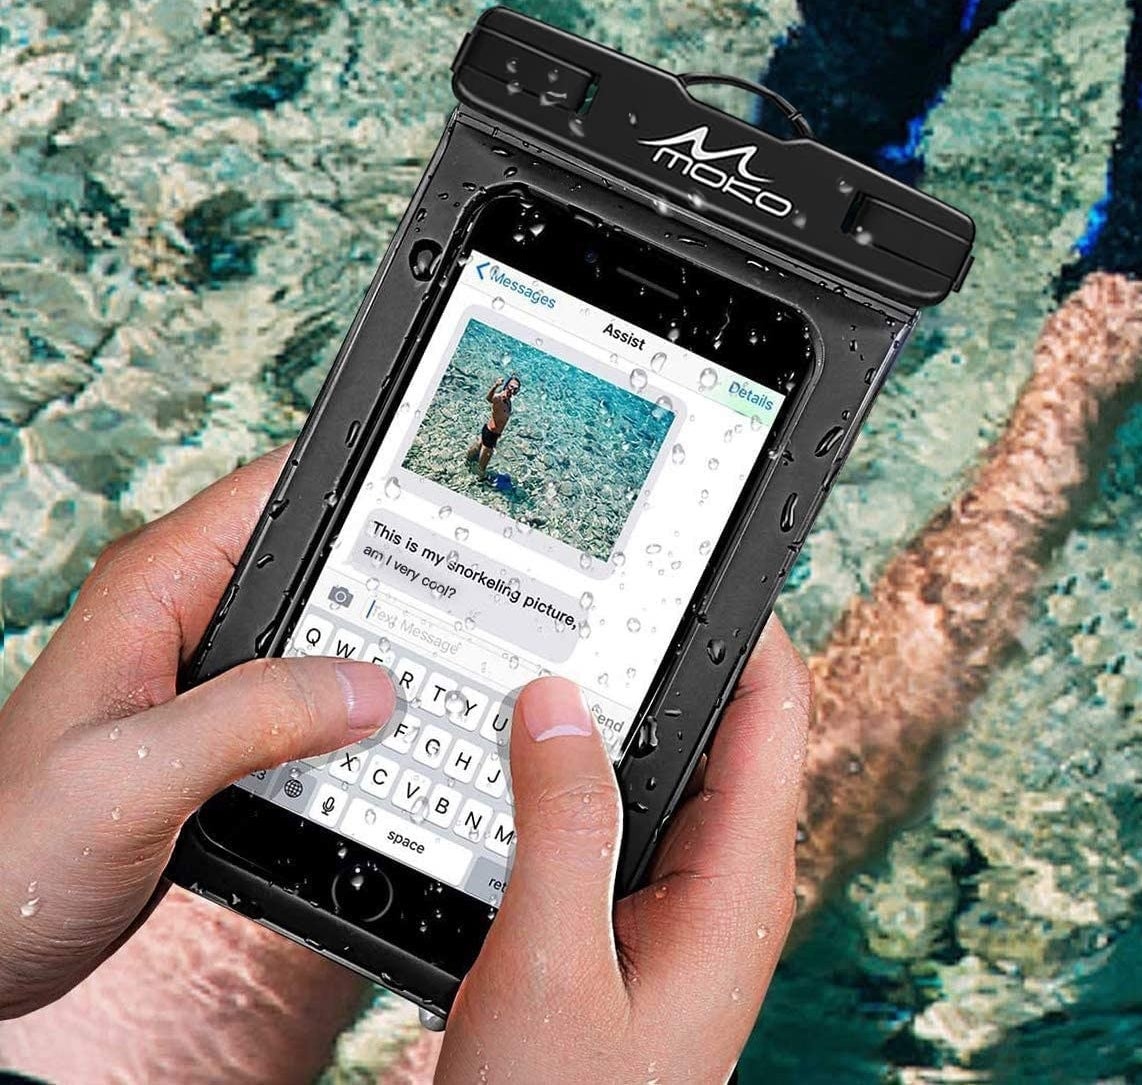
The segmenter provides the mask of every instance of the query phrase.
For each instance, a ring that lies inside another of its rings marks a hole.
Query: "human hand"
[[[67,991],[113,952],[149,910],[180,825],[209,796],[252,770],[349,745],[385,724],[395,704],[395,691],[386,673],[371,664],[322,658],[255,660],[176,697],[176,674],[204,631],[285,457],[282,449],[244,467],[161,519],[117,541],[100,557],[60,628],[0,712],[0,1014],[10,1018],[44,1005]]]
[[[794,916],[794,844],[810,703],[809,673],[775,617],[770,622],[723,718],[697,791],[680,807],[659,848],[646,887],[614,905],[612,901],[622,807],[613,769],[579,689],[562,678],[544,678],[530,684],[518,697],[512,726],[511,765],[517,839],[513,869],[503,903],[476,964],[463,983],[449,1019],[435,1079],[437,1083],[510,1080],[555,1085],[562,1082],[726,1081],[750,1033]]]

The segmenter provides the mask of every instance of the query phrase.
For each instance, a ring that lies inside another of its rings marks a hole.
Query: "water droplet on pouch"
[[[681,464],[685,462],[686,454],[683,444],[677,443],[673,447],[671,453],[671,459],[674,464]]]
[[[586,591],[580,596],[580,604],[584,609],[588,609],[594,604],[594,598],[592,592]]]
[[[641,629],[641,622],[636,618],[632,617],[626,622],[629,632],[636,633]]]
[[[707,466],[708,470],[712,471],[716,471],[719,466],[719,462],[717,458],[712,457],[707,461]]]
[[[650,364],[653,371],[657,372],[661,372],[666,362],[666,356],[665,352],[659,351],[652,356]]]
[[[704,390],[708,390],[712,388],[716,385],[718,378],[717,371],[711,367],[706,367],[701,372],[699,378],[699,387]]]
[[[642,368],[637,368],[631,371],[629,379],[630,386],[637,392],[641,392],[647,385],[648,379],[646,372]]]
[[[371,807],[364,812],[364,821],[368,824],[373,824],[376,822],[377,814],[376,810]]]
[[[412,273],[417,280],[424,281],[430,280],[435,272],[442,250],[438,242],[425,238],[416,242],[410,251],[409,262]]]
[[[385,497],[391,500],[397,500],[401,495],[401,485],[397,478],[391,476],[385,484],[383,492]]]
[[[504,298],[497,296],[492,301],[492,308],[497,311],[504,309]]]

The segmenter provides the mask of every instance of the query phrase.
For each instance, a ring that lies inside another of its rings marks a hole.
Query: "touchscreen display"
[[[367,743],[247,778],[241,786],[491,905],[498,905],[510,870],[514,839],[506,745],[514,695],[532,677],[557,672],[581,685],[614,759],[620,758],[638,711],[781,407],[783,395],[475,250],[466,261],[284,651],[321,654],[373,661],[392,670],[401,702],[396,718]]]

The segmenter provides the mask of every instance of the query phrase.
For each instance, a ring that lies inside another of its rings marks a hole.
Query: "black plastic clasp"
[[[783,140],[692,97],[680,77],[501,7],[487,10],[465,40],[453,64],[453,87],[458,100],[500,125],[580,159],[601,173],[622,179],[750,238],[785,252],[805,265],[914,308],[936,304],[961,285],[970,265],[975,225],[966,214],[805,136]]]

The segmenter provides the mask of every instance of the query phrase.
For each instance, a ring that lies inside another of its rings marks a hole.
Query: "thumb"
[[[608,961],[616,964],[611,920],[618,839],[621,827],[621,806],[614,770],[582,693],[574,683],[558,677],[545,677],[528,684],[518,697],[513,716],[510,757],[516,825],[516,849],[510,879],[493,934],[507,934],[514,946],[541,947],[564,971]]]
[[[252,771],[343,747],[368,737],[388,721],[395,706],[395,690],[389,674],[374,664],[321,657],[259,659],[247,662],[150,710],[120,722],[120,741],[108,747],[103,726],[90,736],[99,746],[98,764],[120,791],[126,781],[136,801],[122,808],[125,822],[135,806],[140,820],[152,823],[158,806],[169,817],[185,818],[215,792]]]

